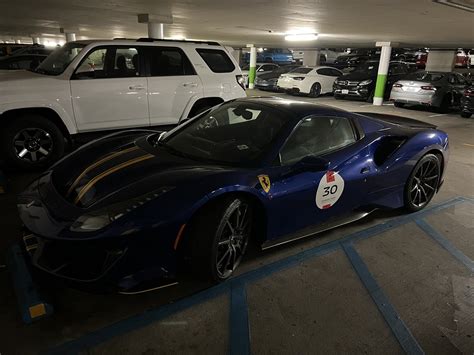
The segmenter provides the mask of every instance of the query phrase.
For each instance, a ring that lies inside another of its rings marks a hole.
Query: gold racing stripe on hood
[[[77,177],[68,190],[66,196],[69,196],[87,173],[110,160],[123,154],[139,149],[138,146],[133,146],[133,147],[112,153],[97,161],[91,165],[89,166]]]
[[[81,189],[76,198],[74,202],[75,204],[79,203],[82,198],[96,183],[113,173],[125,168],[129,166],[149,159],[155,156],[152,154],[146,154],[122,163],[103,172],[92,179]]]

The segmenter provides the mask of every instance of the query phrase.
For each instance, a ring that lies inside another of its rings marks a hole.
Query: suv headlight
[[[372,80],[370,79],[366,80],[365,80],[359,83],[359,86],[363,86],[368,85],[372,83]]]
[[[89,212],[81,216],[71,225],[70,230],[74,232],[89,232],[96,231],[105,227],[111,223],[119,219],[128,213],[167,192],[171,191],[175,187],[165,186],[148,193],[132,199],[114,204],[94,211]]]

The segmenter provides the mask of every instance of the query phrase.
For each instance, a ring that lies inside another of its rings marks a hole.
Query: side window
[[[396,64],[395,65],[391,65],[389,70],[392,75],[397,75],[406,73],[406,72],[405,68],[402,65]]]
[[[281,165],[290,165],[297,162],[306,156],[314,155],[316,156],[323,155],[353,143],[356,139],[353,128],[349,120],[343,117],[312,117],[303,119],[293,132],[280,152]]]
[[[150,73],[151,76],[172,76],[195,75],[195,71],[186,55],[181,49],[174,47],[149,47]]]
[[[467,85],[468,83],[468,82],[464,76],[460,74],[456,73],[457,79],[459,83],[459,84],[463,85]]]
[[[448,79],[449,83],[452,84],[458,84],[458,81],[455,75],[453,74],[451,74]]]
[[[87,56],[81,63],[74,74],[78,77],[83,78],[91,77],[89,78],[101,78],[105,77],[104,69],[105,59],[106,54],[107,50],[106,48],[102,48],[91,51]]]
[[[85,79],[119,78],[140,76],[139,62],[140,63],[139,51],[137,47],[100,47],[90,52],[75,71],[74,78]]]
[[[331,73],[331,76],[338,77],[342,75],[343,75],[343,73],[335,69],[330,69]]]
[[[317,70],[317,74],[325,76],[331,76],[332,70],[328,68],[322,68]]]
[[[227,73],[232,72],[236,69],[233,63],[226,53],[225,51],[216,49],[202,49],[198,48],[196,50],[201,57],[211,70],[216,73]]]

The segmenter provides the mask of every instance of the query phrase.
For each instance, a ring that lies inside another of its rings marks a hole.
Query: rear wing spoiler
[[[400,116],[370,112],[355,112],[355,113],[388,123],[401,126],[413,128],[428,128],[435,129],[438,127],[432,124],[417,120]]]

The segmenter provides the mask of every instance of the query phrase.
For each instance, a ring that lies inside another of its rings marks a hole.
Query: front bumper
[[[333,92],[334,94],[342,97],[346,96],[355,98],[366,99],[370,96],[371,92],[371,88],[367,85],[362,86],[356,85],[338,85],[336,83],[333,87]]]

